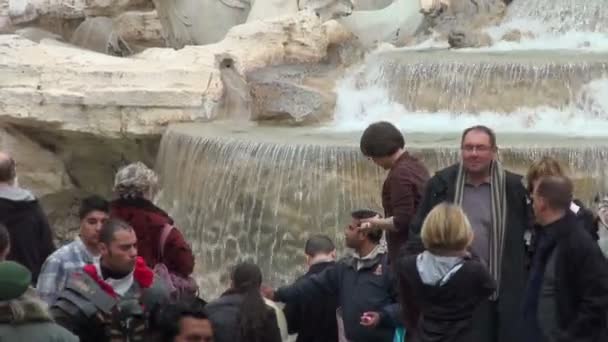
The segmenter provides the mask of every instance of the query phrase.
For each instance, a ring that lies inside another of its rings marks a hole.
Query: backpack
[[[169,291],[171,299],[176,301],[183,298],[196,298],[198,295],[199,289],[195,280],[191,277],[184,277],[170,271],[162,261],[164,257],[164,249],[166,241],[170,233],[174,228],[174,226],[166,223],[162,230],[160,240],[160,245],[159,252],[160,250],[159,262],[154,267],[154,273],[160,277],[163,280]]]

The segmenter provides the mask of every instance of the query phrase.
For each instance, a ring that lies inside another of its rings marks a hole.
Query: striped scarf
[[[500,162],[494,161],[491,166],[490,175],[492,222],[492,228],[490,232],[490,244],[488,265],[490,273],[497,282],[497,287],[495,292],[491,297],[492,300],[496,300],[498,296],[501,279],[501,266],[504,243],[504,238],[506,223],[507,206],[506,195],[506,178],[504,170]],[[465,184],[467,177],[466,172],[461,162],[456,182],[454,203],[458,205],[462,205]]]

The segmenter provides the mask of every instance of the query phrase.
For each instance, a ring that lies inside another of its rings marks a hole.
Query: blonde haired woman
[[[415,334],[421,342],[470,342],[473,312],[480,303],[494,292],[496,284],[483,264],[471,257],[467,250],[473,239],[473,232],[466,216],[458,206],[444,203],[438,205],[430,211],[423,224],[421,236],[426,251],[418,255],[405,257],[399,261],[398,272],[401,280],[409,291],[401,294],[409,302],[413,301],[422,311]]]

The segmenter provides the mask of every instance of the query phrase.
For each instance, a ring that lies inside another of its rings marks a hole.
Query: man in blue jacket
[[[346,339],[351,342],[391,342],[396,328],[400,323],[400,309],[397,300],[396,286],[388,264],[388,255],[385,247],[379,244],[382,234],[380,230],[361,230],[361,219],[366,218],[354,213],[351,224],[345,229],[345,236],[346,246],[352,249],[353,253],[337,262],[335,266],[328,268],[322,272],[300,280],[290,286],[279,288],[278,290],[264,289],[266,297],[289,304],[316,300],[320,297],[326,295],[335,296],[341,310],[344,329]]]

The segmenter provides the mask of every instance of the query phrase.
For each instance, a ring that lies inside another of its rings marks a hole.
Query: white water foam
[[[555,32],[550,26],[543,22],[537,20],[527,19],[515,19],[507,21],[500,25],[487,28],[485,32],[489,34],[495,43],[490,47],[485,47],[477,49],[464,49],[459,51],[501,51],[524,50],[560,50],[573,49],[592,52],[608,50],[608,34],[603,32],[590,32],[586,31],[570,30],[563,32]],[[501,39],[504,35],[513,30],[519,30],[522,34],[521,40],[512,42]]]
[[[471,113],[457,114],[446,112],[410,112],[401,104],[391,101],[387,89],[374,85],[359,89],[353,76],[342,80],[337,86],[337,100],[333,122],[326,128],[340,132],[361,131],[371,123],[382,120],[392,122],[407,133],[457,133],[472,125],[483,124],[505,133],[530,133],[553,134],[567,136],[608,137],[608,79],[596,80],[584,87],[578,97],[579,101],[566,110],[559,110],[549,107],[523,108],[510,113],[483,112],[476,114]]]

